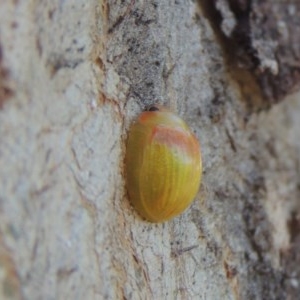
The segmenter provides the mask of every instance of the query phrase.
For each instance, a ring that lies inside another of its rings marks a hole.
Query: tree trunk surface
[[[0,8],[0,299],[245,299],[300,299],[300,94],[295,92],[299,83],[300,63],[299,21],[300,7],[296,2],[248,1],[137,0],[69,1],[55,0],[33,1],[1,0]],[[145,107],[157,103],[171,107],[187,122],[201,143],[203,163],[203,180],[195,201],[183,214],[165,223],[154,224],[143,220],[131,206],[125,187],[124,160],[128,127]]]

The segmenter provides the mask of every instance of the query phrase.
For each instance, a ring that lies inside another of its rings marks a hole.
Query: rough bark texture
[[[203,0],[201,3],[203,8],[222,44],[227,56],[227,62],[232,75],[239,83],[245,98],[248,105],[248,109],[257,110],[269,107],[273,104],[284,99],[287,93],[291,93],[299,88],[300,78],[300,1],[280,0],[276,1],[270,0]],[[252,91],[252,93],[249,92],[249,84]]]
[[[261,101],[264,88],[257,93],[250,88],[241,90],[228,68],[222,43],[204,2],[181,0],[141,1],[137,0],[113,1],[60,1],[6,1],[0,3],[0,236],[0,299],[297,299],[300,292],[300,166],[300,96],[296,94],[260,113],[254,112],[248,101]],[[129,125],[144,107],[157,101],[173,107],[188,122],[201,142],[204,167],[202,186],[192,206],[180,216],[163,224],[152,224],[142,220],[132,208],[127,198],[123,170],[126,135]],[[293,19],[284,21],[290,29]],[[269,89],[273,91],[271,76]]]

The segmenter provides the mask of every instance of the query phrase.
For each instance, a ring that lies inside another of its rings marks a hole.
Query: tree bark
[[[289,66],[284,59],[263,48],[257,64],[251,67],[238,63],[249,54],[235,39],[243,34],[230,35],[237,30],[238,8],[229,1],[198,1],[178,0],[144,1],[140,0],[66,1],[3,1],[0,5],[0,268],[0,299],[297,299],[300,291],[300,143],[299,134],[300,94],[286,95],[297,88],[298,79],[295,68],[297,57],[293,56]],[[203,181],[195,202],[182,215],[162,224],[152,224],[142,219],[131,206],[126,192],[124,166],[127,130],[136,117],[145,107],[155,103],[167,105],[185,119],[200,140],[203,160]],[[293,84],[276,91],[275,86],[283,82],[282,69]],[[280,52],[295,51],[297,44],[280,44]],[[297,36],[291,29],[295,18],[284,20],[290,36]],[[247,10],[252,33],[256,30],[253,14]],[[299,12],[299,6],[290,2],[288,12]],[[275,62],[280,66],[278,76],[272,72]],[[235,59],[230,48],[243,54]],[[259,1],[253,1],[251,8],[258,9]],[[223,44],[227,33],[227,41],[232,47]],[[267,26],[264,34],[272,35]]]

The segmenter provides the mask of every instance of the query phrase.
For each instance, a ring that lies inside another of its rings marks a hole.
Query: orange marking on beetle
[[[198,143],[195,145],[193,137],[182,130],[177,128],[172,128],[162,125],[157,125],[159,126],[155,126],[152,130],[152,134],[150,140],[153,141],[163,144],[164,144],[171,148],[178,148],[184,151],[184,152],[188,152],[191,153],[191,149],[192,150],[196,148]],[[191,144],[192,142],[193,146],[191,148]]]
[[[153,118],[154,114],[156,114],[155,110],[154,112],[152,111],[146,111],[144,112],[139,116],[138,121],[142,123],[146,123],[149,119]]]

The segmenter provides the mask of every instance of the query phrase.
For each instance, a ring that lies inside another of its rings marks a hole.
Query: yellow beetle
[[[142,113],[131,127],[129,131],[128,136],[125,163],[127,183],[127,188],[130,200],[141,216],[152,222],[163,222],[183,212],[190,204],[193,200],[199,188],[202,172],[202,163],[201,159],[200,146],[196,138],[183,120],[173,113],[165,108],[157,105]]]

